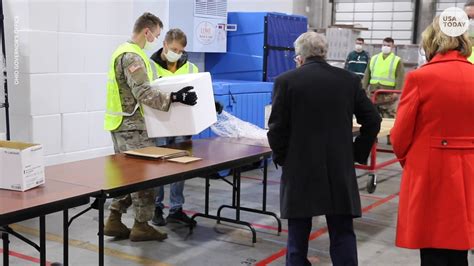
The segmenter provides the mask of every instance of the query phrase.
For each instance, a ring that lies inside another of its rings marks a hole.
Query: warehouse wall
[[[335,0],[335,24],[359,24],[370,29],[367,31],[363,31],[360,36],[365,38],[367,43],[373,43],[380,44],[385,37],[394,37],[396,44],[410,44],[412,39],[414,12],[414,2],[411,0],[393,0],[389,1],[363,0]]]
[[[167,1],[143,1],[121,0],[116,1],[84,0],[63,1],[57,0],[5,0],[7,58],[11,108],[12,139],[43,143],[47,164],[81,159],[113,153],[110,134],[102,129],[105,103],[105,94],[106,74],[111,53],[121,43],[129,39],[135,17],[146,10],[152,10],[167,23]]]
[[[105,104],[105,96],[106,74],[111,53],[121,43],[129,39],[135,18],[147,10],[160,17],[165,25],[164,32],[168,30],[169,13],[168,9],[169,0],[4,0],[8,79],[10,91],[12,139],[39,143],[43,144],[47,164],[52,164],[94,157],[112,153],[113,151],[110,134],[102,129]],[[230,0],[229,11],[272,11],[292,13],[293,7],[291,0],[275,0],[270,7],[265,0],[254,1]],[[199,61],[203,61],[203,56],[199,54],[192,57]],[[0,122],[3,128],[4,120],[2,115]],[[163,35],[157,42],[162,43]]]

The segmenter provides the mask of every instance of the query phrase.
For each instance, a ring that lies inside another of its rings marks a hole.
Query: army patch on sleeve
[[[138,62],[136,62],[134,63],[128,67],[128,70],[131,72],[129,73],[133,73],[137,70],[141,68],[141,64]]]

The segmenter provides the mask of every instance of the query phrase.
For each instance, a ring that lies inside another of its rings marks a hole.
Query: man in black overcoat
[[[272,111],[269,120],[268,140],[273,151],[273,159],[276,164],[282,166],[282,172],[280,192],[280,205],[282,218],[288,219],[287,265],[311,265],[307,259],[308,241],[311,229],[313,216],[325,215],[330,238],[330,255],[334,265],[357,265],[357,254],[356,239],[353,227],[353,218],[361,216],[361,206],[359,192],[355,173],[354,162],[365,164],[380,128],[381,119],[376,109],[362,89],[360,80],[356,75],[345,70],[333,67],[325,61],[328,46],[324,36],[314,32],[308,32],[301,35],[295,42],[297,69],[282,74],[275,81],[274,85]],[[354,114],[360,127],[360,133],[354,140],[352,131]]]

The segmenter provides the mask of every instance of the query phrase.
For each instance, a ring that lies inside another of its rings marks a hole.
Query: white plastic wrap
[[[217,135],[221,137],[237,138],[260,139],[267,139],[267,130],[261,128],[248,122],[242,120],[232,115],[225,111],[223,111],[217,118],[217,122],[211,126],[211,130]]]

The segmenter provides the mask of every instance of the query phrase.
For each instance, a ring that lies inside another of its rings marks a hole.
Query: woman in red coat
[[[395,125],[391,132],[391,139],[393,148],[403,167],[398,218],[396,245],[403,248],[420,249],[421,265],[467,265],[467,250],[474,248],[474,65],[466,60],[471,51],[471,45],[466,34],[456,37],[449,37],[440,30],[437,17],[434,21],[422,34],[422,44],[428,63],[408,75],[398,109]]]

